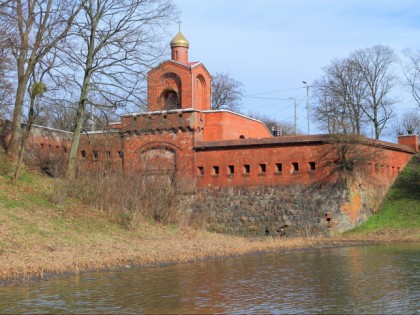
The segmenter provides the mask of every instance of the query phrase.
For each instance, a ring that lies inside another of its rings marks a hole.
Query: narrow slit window
[[[234,174],[234,165],[229,165],[228,168],[228,174]]]
[[[315,162],[309,162],[309,167],[310,171],[315,171],[316,167]]]
[[[219,166],[213,166],[213,175],[219,175]]]
[[[93,153],[95,159],[98,159],[99,155],[99,152],[96,150],[94,150]]]
[[[249,174],[250,172],[250,165],[244,165],[243,169],[243,173],[245,174]]]
[[[198,175],[204,175],[204,167],[200,166],[198,168]]]
[[[107,150],[109,151],[104,152],[106,153],[106,157],[109,158],[111,157],[111,151]]]
[[[84,159],[86,156],[86,151],[84,150],[81,151],[81,155]]]
[[[276,171],[280,173],[282,172],[282,163],[276,163]]]
[[[298,172],[299,170],[299,166],[297,162],[293,162],[292,165],[292,171],[294,172]]]
[[[266,164],[259,164],[259,169],[260,173],[266,173]]]

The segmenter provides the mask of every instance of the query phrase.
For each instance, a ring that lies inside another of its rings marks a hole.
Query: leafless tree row
[[[328,66],[324,68],[325,75],[315,82],[317,105],[315,109],[315,117],[323,129],[333,134],[339,133],[348,134],[362,134],[368,126],[372,126],[377,140],[393,115],[392,105],[397,101],[390,94],[397,82],[397,78],[392,71],[397,58],[395,54],[389,47],[378,45],[367,49],[354,51],[348,58],[335,60]]]
[[[67,176],[73,176],[73,164],[76,154],[81,131],[98,118],[106,120],[112,110],[129,105],[133,106],[144,103],[144,76],[150,66],[154,64],[161,58],[163,51],[161,45],[167,24],[177,18],[177,11],[171,0],[9,0],[0,2],[0,94],[6,94],[1,98],[0,113],[6,115],[8,109],[12,111],[12,135],[7,152],[15,161],[19,153],[22,117],[74,132],[73,144],[69,156]],[[31,103],[31,91],[42,83],[46,91],[36,94]],[[42,96],[42,102],[37,101]]]

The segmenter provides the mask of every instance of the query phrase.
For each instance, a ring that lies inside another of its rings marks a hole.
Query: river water
[[[348,247],[250,256],[211,261],[156,267],[133,268],[128,270],[87,273],[75,276],[55,277],[46,280],[19,286],[0,287],[0,313],[92,313],[96,314],[165,313],[259,313],[282,314],[298,313],[349,314],[420,314],[420,243],[402,243],[381,245]]]

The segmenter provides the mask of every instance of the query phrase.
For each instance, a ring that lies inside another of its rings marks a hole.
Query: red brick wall
[[[210,109],[211,81],[211,76],[202,64],[193,64],[189,66],[180,64],[172,61],[166,61],[156,68],[150,71],[148,75],[148,111],[158,111],[163,110],[163,104],[159,102],[159,98],[164,90],[170,88],[179,94],[181,109],[192,108],[199,110],[205,110]],[[174,80],[166,78],[168,73],[174,73],[179,79],[179,84],[176,84]]]
[[[237,140],[239,141],[231,141],[230,145],[218,148],[216,141],[213,148],[205,148],[198,151],[196,161],[197,187],[216,186],[265,186],[297,184],[307,185],[325,182],[334,182],[336,173],[334,163],[338,158],[334,144],[318,142],[310,143],[301,142],[287,143],[264,142],[260,139],[261,143]],[[360,145],[355,145],[354,151],[361,152],[365,151],[358,162],[357,168],[367,183],[378,184],[387,186],[392,183],[412,156],[412,153],[388,148]],[[244,146],[238,146],[242,141]]]
[[[398,144],[406,145],[407,146],[411,148],[416,152],[419,152],[419,140],[418,135],[404,135],[402,136],[398,136]]]
[[[233,140],[243,138],[263,138],[272,137],[266,126],[261,122],[232,112],[226,111],[212,111],[210,112],[206,112],[204,116],[205,121],[204,122],[205,125],[203,135],[203,141]]]
[[[103,133],[98,133],[82,134],[78,150],[78,160],[82,165],[96,169],[107,168],[117,170],[121,170],[123,165],[123,142],[118,133],[116,132],[107,132]]]

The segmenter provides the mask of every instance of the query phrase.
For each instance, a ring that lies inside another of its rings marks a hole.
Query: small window
[[[86,156],[86,151],[84,150],[81,151],[81,155],[84,159]]]
[[[106,151],[105,154],[106,154],[106,158],[110,158],[111,156],[111,151]]]
[[[234,165],[229,165],[228,168],[228,174],[234,174]]]
[[[297,162],[293,162],[292,165],[292,171],[294,172],[298,172],[299,170],[299,166]]]
[[[175,51],[175,60],[178,60],[178,51]]]
[[[276,166],[276,172],[277,172],[281,173],[282,171],[282,163],[277,163],[275,164]]]
[[[198,175],[204,175],[204,167],[200,166],[198,168]]]
[[[219,175],[219,166],[213,166],[213,175]]]
[[[99,155],[99,152],[97,150],[93,150],[93,155],[95,159],[98,159]]]
[[[67,153],[67,148],[66,147],[62,148],[64,149],[64,153]]]
[[[250,172],[250,165],[244,165],[243,169],[243,173],[245,174],[249,174]]]
[[[124,154],[123,151],[118,151],[118,156],[119,158],[123,158]]]
[[[240,135],[239,139],[240,138],[241,139],[245,139],[245,136],[244,135]]]
[[[315,162],[309,162],[309,167],[310,171],[315,171],[316,167]]]
[[[259,172],[262,173],[266,173],[266,164],[259,164]]]
[[[44,147],[44,143],[41,143],[40,146],[43,147]]]

